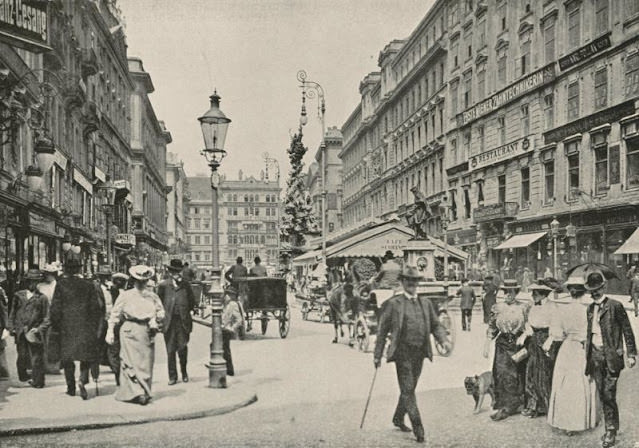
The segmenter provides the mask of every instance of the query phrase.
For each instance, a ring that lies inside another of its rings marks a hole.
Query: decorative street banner
[[[534,149],[528,136],[523,138],[515,141],[471,157],[469,165],[469,171],[475,170],[501,162],[524,154]]]
[[[559,59],[559,66],[562,71],[567,69],[602,51],[610,47],[611,46],[610,33],[605,35],[582,47],[571,53]]]
[[[560,141],[572,135],[585,132],[600,125],[616,121],[624,117],[635,113],[635,100],[630,100],[625,102],[574,121],[560,127],[551,130],[543,133],[545,145]]]
[[[462,126],[482,116],[494,111],[499,108],[521,96],[549,82],[555,78],[555,66],[554,63],[546,66],[532,73],[521,80],[461,113],[457,115],[457,125]]]
[[[10,39],[14,44],[16,40],[21,43],[34,45],[41,50],[48,50],[48,1],[24,0],[0,0],[0,37]]]

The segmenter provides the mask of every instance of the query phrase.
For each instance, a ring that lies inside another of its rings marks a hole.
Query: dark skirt
[[[495,352],[493,366],[493,370],[495,401],[493,405],[493,409],[505,409],[510,415],[519,412],[524,402],[524,391],[526,367],[526,360],[516,364],[511,358],[520,348],[516,346],[517,335],[506,334],[502,333],[496,338],[495,345]]]
[[[534,328],[534,334],[528,338],[527,347],[529,355],[526,370],[526,380],[525,384],[527,404],[528,408],[536,411],[540,414],[546,414],[551,391],[554,362],[551,358],[544,353],[542,347],[547,338],[549,333],[548,328]]]
[[[490,295],[486,294],[483,298],[482,305],[483,309],[484,323],[487,324],[490,322],[491,312],[492,308],[496,303],[496,295]]]

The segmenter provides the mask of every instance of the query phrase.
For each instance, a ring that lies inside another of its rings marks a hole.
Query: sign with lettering
[[[124,245],[128,245],[132,246],[136,244],[136,239],[135,235],[131,234],[116,234],[114,237],[114,242],[117,244]]]
[[[53,219],[43,216],[32,211],[29,211],[29,225],[32,230],[38,230],[53,234],[56,234],[56,227],[55,222]]]
[[[571,53],[559,59],[559,68],[563,71],[608,48],[611,46],[610,33],[608,33]]]
[[[498,163],[524,154],[533,150],[534,149],[530,139],[527,137],[515,141],[479,154],[471,157],[470,160],[470,171],[478,169]]]
[[[48,49],[48,2],[47,1],[25,0],[0,0],[0,36],[7,38],[14,42],[30,45],[42,50]]]
[[[73,177],[74,181],[84,188],[87,192],[92,193],[93,189],[93,187],[90,181],[76,168],[74,168],[73,175]]]
[[[497,219],[510,218],[515,218],[518,210],[518,204],[514,202],[508,202],[504,203],[499,203],[491,204],[480,207],[474,209],[473,216],[476,223],[489,221]]]
[[[499,108],[525,94],[551,81],[555,78],[554,62],[534,72],[517,82],[474,106],[457,115],[457,126],[463,126]]]
[[[584,132],[606,123],[617,121],[624,117],[635,113],[635,100],[630,100],[620,104],[603,110],[596,113],[543,133],[545,145],[560,141],[572,135]]]

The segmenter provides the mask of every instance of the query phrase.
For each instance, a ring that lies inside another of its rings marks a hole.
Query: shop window
[[[595,108],[598,109],[603,108],[607,106],[607,85],[608,81],[607,74],[607,70],[608,69],[604,68],[595,72],[594,80],[595,100]]]
[[[578,151],[574,154],[567,156],[568,164],[568,196],[569,200],[576,200],[580,192],[580,162],[579,155]]]
[[[591,143],[595,158],[595,194],[603,194],[608,190],[609,184],[609,158],[607,140],[606,134],[600,133],[591,135]]]
[[[576,81],[568,85],[568,94],[567,115],[567,119],[570,121],[579,118],[580,98],[579,86],[579,82]]]
[[[639,91],[639,52],[636,52],[631,55],[627,55],[625,62],[625,93],[626,97],[630,97],[636,95]]]
[[[529,207],[530,203],[530,169],[527,167],[521,169],[521,207],[525,208]]]
[[[639,138],[632,139],[626,139],[627,155],[627,182],[628,188],[635,188],[639,187]]]
[[[595,0],[595,26],[596,34],[600,35],[608,31],[609,27],[609,0]]]
[[[543,165],[544,169],[544,203],[547,204],[554,202],[555,192],[555,167],[554,160],[545,162]]]
[[[521,122],[522,136],[526,136],[530,134],[530,123],[529,108],[528,104],[525,104],[521,106],[520,111]]]
[[[567,12],[567,33],[568,49],[574,49],[578,47],[580,43],[581,39],[581,31],[580,2],[574,1],[568,5]]]
[[[502,204],[506,202],[506,177],[505,175],[501,175],[499,176],[498,177],[498,201],[501,205]]]

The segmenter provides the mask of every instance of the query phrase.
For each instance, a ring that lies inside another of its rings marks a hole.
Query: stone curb
[[[77,430],[97,429],[162,421],[172,421],[189,420],[226,414],[255,403],[258,399],[257,394],[253,394],[234,404],[196,411],[187,411],[176,414],[170,409],[159,415],[155,413],[148,414],[116,415],[93,416],[91,422],[91,417],[83,417],[82,422],[63,420],[53,421],[41,423],[36,426],[26,426],[23,419],[14,420],[15,427],[11,428],[12,420],[6,419],[1,421],[0,437],[39,434]],[[32,422],[28,420],[27,424]]]

